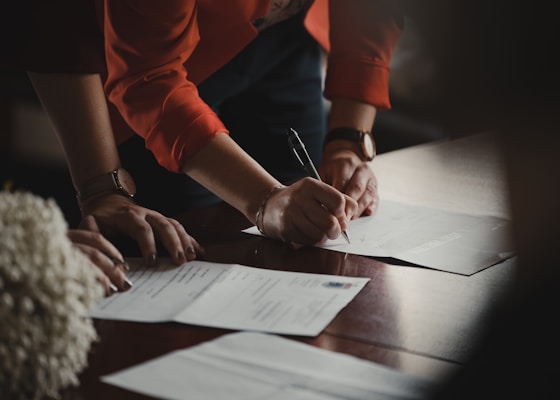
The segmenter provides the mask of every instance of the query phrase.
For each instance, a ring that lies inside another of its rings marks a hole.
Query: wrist
[[[78,203],[82,216],[83,217],[96,211],[107,206],[113,209],[121,208],[125,206],[135,205],[136,204],[133,198],[118,193],[108,192],[104,192],[90,197],[83,201]]]
[[[355,153],[363,161],[372,161],[376,154],[376,145],[372,134],[368,131],[345,127],[337,127],[328,132],[323,143],[323,148],[324,154],[328,154],[334,151],[343,150],[349,150]]]
[[[269,200],[274,193],[279,190],[285,187],[284,185],[276,185],[269,190],[261,202],[257,211],[255,220],[255,224],[258,230],[265,236],[264,222],[264,218],[267,205]]]
[[[118,168],[118,169],[99,175],[90,179],[79,186],[78,191],[76,195],[78,202],[81,206],[87,201],[109,194],[116,194],[130,198],[133,198],[136,192],[136,187],[132,177],[124,168]]]

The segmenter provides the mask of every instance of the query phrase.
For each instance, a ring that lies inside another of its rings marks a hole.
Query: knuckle
[[[365,191],[365,192],[369,194],[373,197],[374,196],[376,192],[376,188],[374,184],[372,183],[370,183],[366,186]]]
[[[90,232],[91,239],[95,242],[98,243],[100,243],[104,241],[104,239],[103,235],[99,232]]]
[[[90,259],[96,266],[101,267],[104,263],[106,256],[105,256],[99,251],[95,249],[96,250],[91,251],[88,255]]]
[[[136,211],[137,206],[129,204],[128,204],[124,206],[123,205],[122,212],[123,214],[128,217],[136,217],[137,215],[137,209]]]
[[[167,221],[172,225],[177,228],[182,227],[184,226],[178,221],[172,218],[167,218]]]
[[[357,181],[350,182],[348,185],[348,190],[352,192],[360,192],[360,193],[364,191],[366,187],[365,186],[363,182],[359,180],[355,180]]]
[[[150,225],[146,223],[140,223],[142,224],[137,224],[136,230],[142,235],[146,234],[151,233],[152,230]]]

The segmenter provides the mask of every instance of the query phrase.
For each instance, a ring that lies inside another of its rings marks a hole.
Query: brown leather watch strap
[[[136,189],[134,181],[128,172],[122,168],[120,168],[110,172],[100,175],[89,180],[80,186],[77,196],[78,202],[82,203],[88,199],[97,195],[108,193],[117,193],[132,198],[136,191]]]
[[[361,151],[361,158],[365,161],[370,161],[376,156],[376,149],[375,142],[371,133],[371,132],[359,130],[358,129],[343,127],[338,127],[328,132],[323,143],[323,147],[328,143],[334,140],[346,140],[358,144]]]

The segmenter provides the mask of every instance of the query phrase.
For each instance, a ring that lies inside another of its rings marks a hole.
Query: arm
[[[74,186],[77,188],[89,179],[115,169],[121,165],[112,134],[111,125],[100,78],[97,74],[62,74],[32,73],[28,74],[45,110],[54,126],[55,130],[64,150]]]
[[[99,75],[95,74],[54,74],[28,73],[44,108],[52,122],[65,152],[74,185],[78,188],[89,179],[116,169],[121,165],[114,140],[104,93]],[[90,230],[108,233],[120,232],[128,235],[136,240],[147,262],[154,262],[156,251],[156,237],[161,240],[176,264],[195,258],[197,253],[203,253],[202,249],[194,238],[190,237],[176,220],[166,217],[154,211],[138,206],[130,199],[117,194],[109,194],[101,196],[97,196],[81,204],[83,216],[92,214],[93,218],[83,218],[82,227]],[[114,277],[114,282],[124,289],[124,276]]]
[[[105,20],[105,32],[108,72],[105,88],[110,98],[130,126],[143,137],[161,165],[172,171],[186,173],[244,214],[251,222],[256,223],[256,215],[268,193],[279,183],[248,155],[227,135],[228,131],[218,117],[198,96],[195,84],[188,80],[189,72],[184,65],[198,44],[198,31],[195,2],[191,0],[166,1],[163,6],[150,0],[129,2],[122,0],[106,1]],[[302,182],[275,192],[267,202],[263,224],[267,235],[302,244],[314,243],[339,236],[349,216],[356,213],[357,203],[329,185],[309,178]]]
[[[227,202],[242,212],[248,219],[262,228],[268,236],[299,244],[310,244],[320,242],[328,238],[334,239],[340,236],[342,230],[347,229],[348,215],[354,215],[357,211],[357,203],[329,185],[311,178],[306,178],[287,187],[283,186],[248,155],[227,135],[220,134],[185,164],[185,172],[217,194]],[[261,213],[266,213],[260,225],[257,220],[257,213],[262,205]],[[263,200],[270,193],[267,204],[263,204]],[[282,188],[271,193],[272,189],[279,186]]]
[[[319,170],[325,182],[329,183],[358,202],[358,209],[356,216],[373,214],[378,206],[379,200],[377,188],[377,181],[370,162],[365,162],[357,155],[361,153],[358,143],[342,140],[333,140],[326,144],[324,148],[322,161]],[[374,106],[356,101],[342,98],[332,100],[328,126],[328,131],[338,127],[348,127],[363,131],[371,131],[377,110]]]
[[[384,0],[375,0],[364,2],[350,0],[346,2],[331,1],[329,2],[330,14],[330,52],[328,58],[325,94],[332,102],[328,126],[328,132],[341,126],[371,132],[377,112],[390,107],[388,89],[390,59],[401,32],[401,20]],[[324,149],[323,160],[319,170],[324,180],[358,201],[359,205],[358,215],[370,215],[374,213],[378,203],[377,182],[370,162],[365,162],[357,155],[361,153],[358,144],[343,140],[335,140],[328,143]]]

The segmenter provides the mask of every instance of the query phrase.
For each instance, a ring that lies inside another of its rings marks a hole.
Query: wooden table
[[[507,288],[514,272],[513,261],[507,261],[470,276],[466,276],[411,266],[390,264],[380,260],[317,248],[294,249],[281,242],[240,232],[251,224],[239,213],[224,203],[182,215],[179,219],[205,248],[207,261],[244,264],[257,267],[295,271],[369,277],[371,281],[319,336],[314,338],[290,337],[322,348],[350,354],[420,376],[438,379],[463,363],[475,344],[479,327],[476,322]],[[496,145],[491,135],[478,135],[458,140],[419,146],[381,155],[373,162],[380,184],[382,197],[440,206],[503,216],[507,215],[506,198]],[[171,323],[152,324],[96,320],[100,341],[92,347],[88,368],[82,373],[80,387],[64,392],[65,399],[145,399],[150,398],[101,383],[99,377],[177,349],[188,347],[217,337],[231,331]]]

